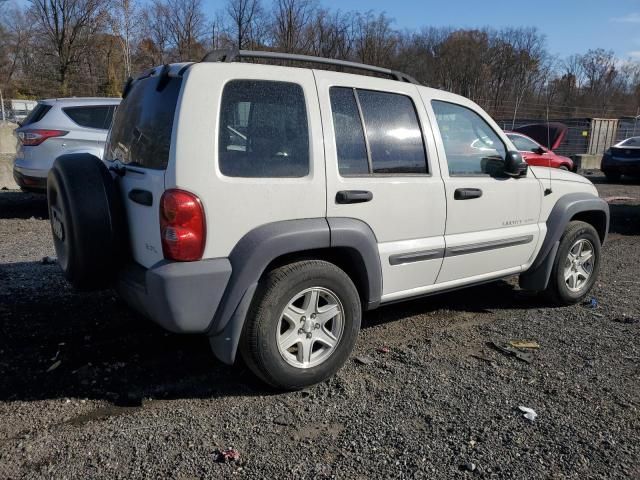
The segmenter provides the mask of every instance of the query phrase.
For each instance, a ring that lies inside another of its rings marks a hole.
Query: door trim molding
[[[447,247],[445,251],[445,257],[449,257],[474,253],[481,252],[494,249],[503,248],[520,245],[531,243],[534,239],[534,235],[526,235],[508,239],[502,239],[452,247]]]
[[[414,252],[390,255],[389,258],[389,264],[393,266],[398,265],[435,259],[443,258],[445,253],[445,248],[439,248],[437,249],[423,250]]]

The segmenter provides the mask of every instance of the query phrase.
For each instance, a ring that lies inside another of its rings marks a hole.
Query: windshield
[[[182,80],[181,78],[165,77],[160,84],[160,76],[155,75],[135,81],[129,93],[116,112],[105,152],[105,160],[110,161],[119,160],[121,163],[154,169],[166,169],[169,159],[174,116]]]

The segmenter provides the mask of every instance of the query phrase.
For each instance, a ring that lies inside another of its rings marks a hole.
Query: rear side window
[[[500,138],[484,119],[471,109],[452,103],[433,100],[432,104],[444,147],[450,176],[463,176],[492,175],[503,171],[503,166],[506,153],[506,149]]]
[[[331,87],[330,94],[340,175],[385,174],[424,174],[428,173],[424,142],[417,115],[413,102],[409,97],[399,94],[341,87]]]
[[[115,106],[109,105],[97,106],[84,106],[63,108],[64,113],[74,122],[80,126],[88,128],[108,130],[112,122]]]
[[[39,122],[49,111],[52,107],[49,105],[39,103],[29,114],[22,123],[22,127],[33,123]]]
[[[333,87],[330,91],[330,96],[333,121],[335,132],[339,171],[342,176],[368,174],[370,170],[363,127],[353,89],[349,88]]]
[[[286,82],[246,80],[235,80],[226,84],[223,91],[220,114],[218,159],[220,171],[226,176],[235,177],[303,177],[309,173],[309,139],[306,108],[304,94],[300,85]]]
[[[105,158],[110,161],[118,160],[125,164],[134,165],[152,169],[166,169],[169,157],[175,110],[182,82],[182,78],[167,77],[159,84],[160,77],[156,75],[135,81],[127,96],[121,103],[117,109],[106,149]]]

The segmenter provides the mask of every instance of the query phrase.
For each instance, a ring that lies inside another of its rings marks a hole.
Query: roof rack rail
[[[239,61],[244,58],[274,59],[323,64],[368,71],[391,76],[394,80],[420,85],[420,83],[412,77],[404,73],[390,69],[354,62],[328,58],[296,54],[266,51],[260,51],[230,49],[214,50],[206,54],[200,62],[232,62]]]

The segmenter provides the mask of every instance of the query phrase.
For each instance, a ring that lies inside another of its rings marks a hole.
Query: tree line
[[[58,96],[118,96],[125,81],[152,66],[176,61],[199,61],[209,50],[233,48],[282,51],[363,62],[403,71],[427,86],[444,89],[473,99],[495,116],[543,116],[551,111],[554,117],[637,116],[640,103],[640,63],[617,59],[612,52],[598,49],[560,59],[550,54],[543,34],[535,28],[467,29],[425,27],[414,31],[397,29],[392,18],[385,13],[368,12],[345,12],[325,8],[315,0],[222,0],[218,12],[211,18],[204,13],[202,0],[153,0],[143,3],[138,0],[31,0],[23,7],[0,0],[0,85],[6,97],[35,98]]]

